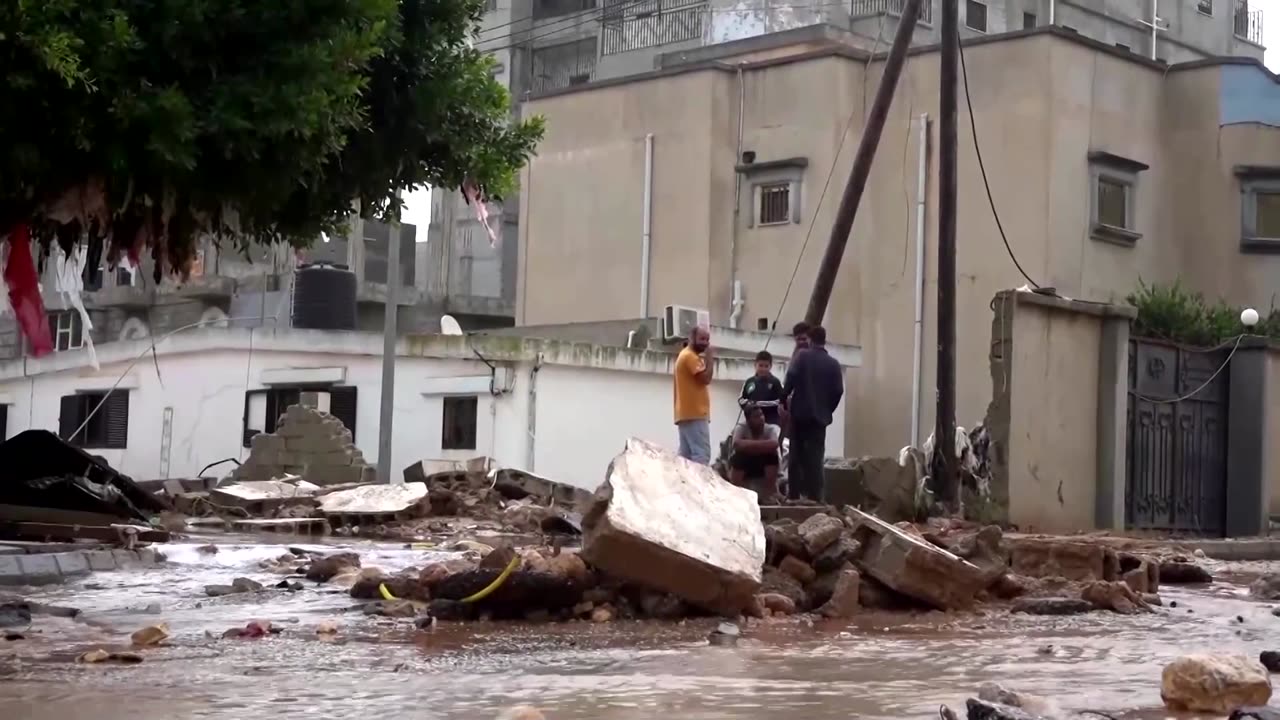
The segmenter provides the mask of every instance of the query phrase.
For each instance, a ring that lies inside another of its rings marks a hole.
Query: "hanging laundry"
[[[100,369],[92,336],[93,324],[82,301],[83,281],[83,272],[87,257],[87,248],[82,244],[75,247],[72,255],[68,257],[60,247],[56,248],[55,275],[55,287],[71,307],[77,311],[81,317],[83,346],[87,353],[91,366],[96,370]]]
[[[3,275],[8,289],[8,297],[20,329],[30,344],[32,353],[36,358],[54,351],[52,337],[42,301],[36,268],[30,245],[30,232],[27,224],[21,222],[10,231],[8,238],[9,251]]]
[[[486,231],[490,241],[491,248],[495,247],[497,242],[496,234],[489,222],[489,216],[482,190],[469,178],[463,181],[462,190],[468,205],[472,206],[476,214],[477,219],[482,225]]]

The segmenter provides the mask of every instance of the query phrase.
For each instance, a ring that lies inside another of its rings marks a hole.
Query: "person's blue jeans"
[[[709,419],[696,419],[676,422],[679,438],[679,456],[692,462],[709,465],[711,461],[711,448],[709,426]]]

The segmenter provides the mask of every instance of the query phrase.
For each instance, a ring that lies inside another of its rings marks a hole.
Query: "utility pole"
[[[876,92],[841,200],[824,255],[821,261],[804,320],[812,325],[821,324],[828,306],[836,278],[846,247],[897,85],[907,58],[907,52],[918,17],[921,0],[907,0],[891,47],[885,62],[882,78]]]
[[[382,362],[381,395],[377,468],[378,483],[387,484],[393,483],[392,468],[392,440],[396,346],[398,337],[397,325],[398,300],[400,281],[400,248],[401,226],[398,210],[390,226],[388,235],[387,258],[386,299],[384,321],[384,342]],[[397,191],[395,197],[398,204],[401,194]]]
[[[939,137],[939,165],[937,343],[936,410],[933,457],[930,462],[935,495],[952,508],[958,505],[959,493],[955,447],[956,420],[955,415],[956,269],[957,163],[957,78],[959,47],[958,22],[958,0],[941,0],[941,17]]]

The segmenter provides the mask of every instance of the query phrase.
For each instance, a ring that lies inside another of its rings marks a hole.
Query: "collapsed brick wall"
[[[362,453],[353,443],[352,434],[338,418],[315,408],[315,396],[304,393],[301,404],[289,407],[281,417],[274,434],[261,433],[252,437],[250,457],[233,473],[233,479],[239,481],[261,481],[274,479],[286,474],[297,475],[316,485],[328,485],[376,481],[376,468],[366,463]]]

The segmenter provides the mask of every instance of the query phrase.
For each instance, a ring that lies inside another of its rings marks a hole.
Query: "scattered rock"
[[[364,615],[372,615],[397,618],[411,618],[417,615],[417,609],[412,601],[404,600],[387,601],[383,600],[365,604],[362,609]]]
[[[845,508],[856,523],[855,536],[862,548],[856,563],[863,574],[872,576],[893,590],[918,600],[932,607],[945,610],[970,606],[977,592],[991,581],[976,565],[854,508]]]
[[[11,631],[4,633],[4,641],[17,641],[25,639],[25,634],[18,632]]]
[[[641,596],[639,604],[642,613],[647,617],[657,619],[675,619],[685,617],[688,613],[688,608],[679,598],[671,594],[651,593],[646,593]]]
[[[306,579],[318,582],[325,582],[342,572],[361,568],[361,561],[359,555],[353,552],[340,552],[313,560],[306,572]]]
[[[859,598],[861,577],[856,569],[849,567],[839,571],[831,597],[817,611],[825,617],[832,618],[848,618],[858,614],[860,607]]]
[[[1166,706],[1171,710],[1178,711],[1228,713],[1239,707],[1266,705],[1270,698],[1272,689],[1267,669],[1259,662],[1242,655],[1222,655],[1196,654],[1181,657],[1166,666],[1162,673],[1161,696]]]
[[[213,544],[207,544],[205,545],[199,546],[195,549],[199,554],[206,555],[213,555],[219,553],[219,548]]]
[[[803,585],[807,585],[815,579],[817,574],[814,568],[793,556],[786,556],[779,565],[780,570],[794,578]]]
[[[812,568],[819,574],[835,571],[855,559],[860,550],[860,545],[855,539],[843,536],[812,560]]]
[[[472,619],[476,614],[475,604],[462,603],[461,601],[438,598],[430,601],[428,605],[428,610],[431,615],[443,621],[458,621]]]
[[[1265,600],[1280,600],[1280,573],[1269,573],[1259,578],[1250,585],[1250,594],[1257,598]]]
[[[0,628],[24,626],[30,625],[32,620],[32,615],[31,610],[27,603],[19,602],[9,602],[0,604]]]
[[[1093,604],[1081,598],[1059,597],[1045,597],[1041,598],[1021,598],[1015,601],[1011,609],[1015,612],[1038,615],[1070,615],[1087,613],[1094,609]]]
[[[1280,652],[1274,651],[1262,651],[1259,659],[1262,665],[1271,673],[1280,673]]]
[[[1167,584],[1205,584],[1213,582],[1213,576],[1204,568],[1194,563],[1177,561],[1164,561],[1159,564],[1159,582]]]
[[[1032,580],[1012,573],[1004,573],[995,580],[987,589],[994,597],[1007,600],[1023,596],[1029,592],[1032,586]]]
[[[796,523],[788,517],[776,522],[765,528],[768,564],[776,566],[787,554],[802,559],[810,558],[803,539],[799,534]]]
[[[303,590],[303,586],[300,582],[287,580],[282,580],[273,587],[279,589],[283,589],[292,592]]]
[[[1259,706],[1257,707],[1241,707],[1232,711],[1229,720],[1280,720],[1280,709],[1268,706]]]
[[[1163,600],[1160,595],[1153,593],[1145,593],[1140,596],[1145,603],[1151,606],[1163,606]]]
[[[266,620],[255,620],[248,623],[242,628],[232,628],[223,633],[223,638],[239,638],[252,639],[261,638],[271,634],[279,633],[280,629],[273,627],[271,622]]]
[[[239,593],[241,591],[230,585],[206,585],[204,589],[205,593],[208,597],[220,597]]]
[[[711,645],[724,646],[728,646],[735,645],[741,636],[741,630],[736,624],[728,622],[723,622],[707,636]]]
[[[610,622],[614,617],[614,611],[608,606],[601,606],[593,609],[590,616],[591,621],[595,623],[601,623]]]
[[[249,578],[239,577],[233,580],[232,587],[241,592],[256,592],[264,589],[264,585]]]
[[[316,633],[322,635],[329,635],[336,634],[340,628],[336,621],[326,619],[317,624]]]
[[[1080,592],[1080,598],[1087,601],[1092,605],[1100,610],[1109,610],[1125,615],[1151,609],[1146,602],[1125,583],[1121,582],[1104,582],[1100,580],[1087,584]]]
[[[797,531],[801,538],[810,557],[817,557],[840,538],[845,529],[842,521],[824,513],[819,513],[809,517],[799,525]]]
[[[97,663],[104,662],[110,658],[110,653],[103,649],[100,648],[88,651],[82,654],[77,658],[77,662],[82,663]]]
[[[134,632],[131,636],[131,640],[134,645],[143,647],[155,645],[167,639],[170,635],[168,626],[164,623],[144,627]]]
[[[1030,713],[1022,709],[1012,706],[983,700],[975,698],[969,698],[966,703],[968,720],[1038,720],[1039,716]]]
[[[422,630],[434,630],[437,625],[437,618],[429,613],[417,617],[414,622],[417,629]]]
[[[795,603],[788,597],[784,595],[776,593],[762,593],[756,597],[764,608],[775,614],[782,615],[790,615],[795,613],[797,609]]]
[[[517,555],[516,551],[511,546],[503,546],[494,549],[481,560],[479,566],[480,569],[504,570]]]
[[[1096,543],[1063,541],[1038,538],[1021,538],[1011,542],[1011,566],[1015,573],[1031,577],[1061,577],[1075,581],[1114,580],[1118,574],[1119,561],[1114,551]]]
[[[654,444],[632,438],[609,466],[605,482],[600,486],[583,521],[583,557],[594,567],[614,577],[655,590],[670,592],[692,605],[726,615],[736,615],[751,605],[761,585],[761,569],[765,561],[765,540],[756,493],[729,484],[708,466],[691,463]],[[653,513],[653,507],[662,507],[664,512]]]

